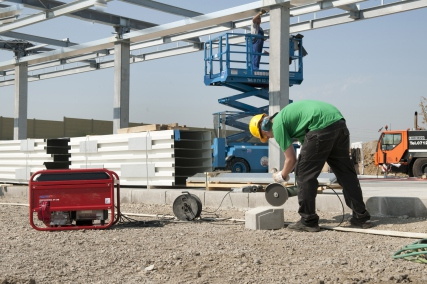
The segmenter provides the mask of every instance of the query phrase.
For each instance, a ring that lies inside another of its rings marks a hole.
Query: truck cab
[[[375,155],[375,165],[377,166],[386,165],[388,170],[389,171],[397,173],[404,173],[412,177],[418,177],[427,174],[427,131],[423,130],[397,130],[395,131],[386,131],[382,133],[379,138]]]
[[[377,165],[385,163],[390,164],[399,163],[404,156],[407,151],[408,147],[407,142],[407,131],[388,131],[382,133],[378,141],[378,145],[377,150],[375,156],[375,164]]]

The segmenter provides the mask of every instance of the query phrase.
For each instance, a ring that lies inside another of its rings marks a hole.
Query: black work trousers
[[[299,155],[295,171],[296,180],[298,188],[299,213],[301,217],[301,222],[308,226],[318,225],[319,217],[316,213],[316,200],[318,184],[318,177],[326,161],[337,178],[338,183],[342,186],[342,190],[346,205],[353,210],[353,216],[363,222],[370,219],[369,213],[366,209],[359,181],[349,154],[350,138],[349,131],[344,120],[340,120],[325,128],[320,130],[312,131],[307,132],[306,136]]]

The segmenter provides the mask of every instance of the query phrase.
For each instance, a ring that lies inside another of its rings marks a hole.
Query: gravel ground
[[[126,224],[118,224],[106,230],[85,230],[46,232],[34,230],[28,222],[28,207],[2,204],[7,203],[26,203],[26,200],[13,197],[1,197],[0,202],[0,261],[0,283],[191,283],[427,283],[426,265],[400,259],[392,259],[393,253],[405,245],[412,244],[416,239],[324,230],[317,233],[294,232],[287,229],[264,231],[247,230],[241,221],[200,222],[166,222],[159,226],[146,227]],[[403,216],[399,218],[374,217],[375,229],[427,233],[427,218],[410,218]],[[122,204],[121,212],[151,214],[173,215],[172,206]],[[320,213],[321,225],[337,226],[342,217],[341,213],[329,214]],[[245,211],[225,210],[220,209],[215,213],[222,218],[244,219]],[[285,212],[285,222],[292,222],[298,219],[296,212]],[[127,215],[135,220],[158,221],[157,217],[143,218]],[[202,211],[202,217],[211,217],[215,215]],[[202,208],[211,212],[217,208]],[[341,226],[350,226],[346,221]]]

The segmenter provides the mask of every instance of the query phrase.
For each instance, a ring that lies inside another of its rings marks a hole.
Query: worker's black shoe
[[[308,226],[301,223],[301,221],[298,221],[298,222],[288,225],[288,229],[296,231],[314,232],[318,232],[320,231],[320,227],[316,224],[315,226]]]
[[[363,222],[359,220],[358,219],[353,217],[353,218],[350,219],[350,224],[356,227],[358,227],[362,229],[368,229],[373,227],[374,226],[373,223],[368,220]]]

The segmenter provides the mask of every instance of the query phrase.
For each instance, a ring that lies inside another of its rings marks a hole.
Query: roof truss
[[[204,15],[196,12],[183,9],[158,2],[146,0],[122,0],[122,1],[173,14],[184,16],[197,15],[189,19],[182,20],[159,26],[153,26],[123,34],[121,40],[131,41],[131,51],[139,50],[139,55],[131,55],[131,63],[141,62],[171,56],[200,51],[203,47],[203,42],[198,44],[192,43],[182,46],[170,47],[170,43],[211,35],[235,29],[247,28],[251,23],[251,19],[254,13],[262,7],[260,1]],[[55,70],[43,71],[31,76],[30,81],[52,78],[113,67],[114,59],[99,60],[114,53],[114,44],[119,38],[111,37],[80,44],[37,37],[8,31],[2,35],[16,37],[25,37],[29,40],[43,42],[62,47],[61,49],[50,51],[40,54],[23,57],[19,61],[28,63],[30,72],[55,66]],[[369,19],[381,16],[423,8],[427,7],[427,0],[409,0],[380,5],[361,10],[357,4],[361,0],[339,0],[335,1],[324,1],[291,8],[290,12],[291,18],[332,9],[339,9],[340,13],[325,17],[314,17],[310,20],[290,24],[290,33],[296,33],[340,24]],[[0,62],[0,78],[14,75],[15,60]],[[8,79],[0,82],[0,86],[6,86],[14,83],[14,78]],[[164,49],[156,51],[145,51],[144,49],[153,46],[157,46]],[[263,17],[263,22],[269,22],[269,15]],[[286,1],[278,1],[286,5]],[[84,62],[76,65],[76,62]],[[21,0],[25,1],[36,1],[32,0]]]

